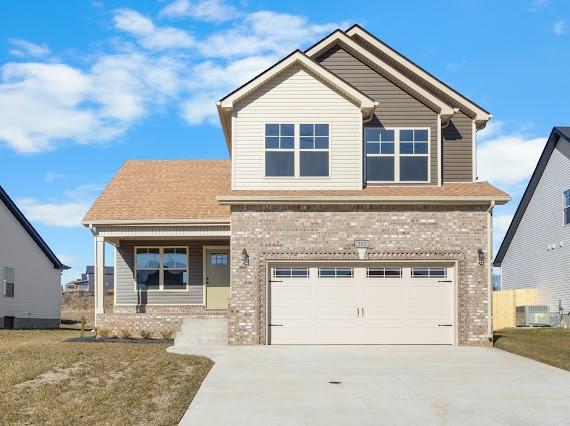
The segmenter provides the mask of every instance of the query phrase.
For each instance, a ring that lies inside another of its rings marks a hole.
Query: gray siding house
[[[476,134],[490,120],[492,115],[357,25],[345,31],[337,30],[306,50],[293,52],[216,103],[230,160],[126,161],[83,219],[95,237],[96,321],[99,328],[162,328],[208,321],[224,324],[229,344],[411,344],[490,345],[491,329],[491,235],[493,206],[508,202],[511,197],[488,183],[476,181]],[[115,304],[112,312],[106,312],[103,305],[104,244],[115,245]]]
[[[0,296],[0,328],[57,328],[60,322],[61,271],[69,268],[62,264],[4,190],[0,186],[0,281],[2,285]]]
[[[502,268],[502,289],[537,288],[537,304],[550,305],[551,311],[557,312],[561,305],[565,313],[570,312],[570,127],[555,127],[550,136],[495,259],[494,266]]]

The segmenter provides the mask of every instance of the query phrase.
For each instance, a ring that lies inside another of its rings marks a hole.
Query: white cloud
[[[532,173],[546,142],[546,138],[526,138],[517,134],[501,136],[481,142],[478,148],[478,173],[480,180],[487,180],[497,184],[515,185],[526,181]]]
[[[10,54],[19,57],[35,57],[37,58],[47,56],[50,52],[49,48],[45,45],[40,45],[21,39],[9,39],[9,41],[12,46],[9,51]]]
[[[64,178],[65,177],[64,174],[52,171],[49,171],[45,173],[44,177],[44,181],[48,183],[51,183]]]
[[[47,226],[64,227],[75,227],[80,225],[81,220],[89,208],[90,204],[85,202],[44,203],[34,198],[25,198],[17,200],[18,206],[29,220],[43,224]]]
[[[567,21],[564,19],[559,19],[553,24],[552,31],[557,35],[562,35],[568,32],[567,24]]]
[[[306,17],[268,11],[262,11],[249,14],[236,26],[224,31],[212,35],[197,44],[199,49],[203,56],[227,58],[262,54],[287,54],[309,42],[330,32],[341,25],[332,23],[324,24],[313,24]]]
[[[123,33],[109,42],[109,50],[82,58],[81,66],[53,62],[8,62],[0,67],[0,142],[19,152],[34,153],[57,148],[60,144],[73,143],[83,144],[105,142],[119,137],[133,125],[158,109],[175,106],[189,125],[204,123],[218,124],[215,101],[270,66],[286,54],[323,36],[339,25],[331,23],[316,24],[301,16],[264,11],[251,13],[221,31],[206,32],[202,40],[196,41],[185,31],[171,27],[157,26],[151,19],[132,9],[117,9],[113,15],[113,24]],[[215,5],[226,7],[222,2],[190,2],[191,7],[203,6],[201,14]],[[181,2],[177,7],[186,7]]]
[[[537,11],[541,9],[550,3],[550,0],[533,0],[527,9],[529,11],[533,12]]]
[[[227,4],[220,0],[200,0],[191,2],[188,0],[175,0],[163,8],[159,13],[159,17],[168,17],[172,18],[189,17],[208,22],[222,22],[234,19],[238,16],[238,12],[234,6]]]
[[[494,233],[496,237],[502,239],[509,227],[512,220],[513,216],[512,214],[502,214],[504,215],[493,216]]]
[[[86,184],[64,191],[61,195],[61,199],[55,199],[43,200],[32,197],[26,197],[16,200],[16,203],[30,221],[40,223],[47,226],[58,227],[79,227],[82,219],[96,197],[104,187],[98,184]]]
[[[502,132],[506,124],[502,121],[496,120],[491,120],[486,124],[485,128],[477,133],[477,141],[481,142],[502,133]]]
[[[189,34],[182,30],[171,27],[158,27],[149,19],[136,11],[129,9],[119,9],[115,11],[114,20],[115,27],[134,36],[143,47],[156,50],[167,49],[175,49],[188,48],[194,46],[194,40]]]
[[[465,66],[467,63],[467,61],[463,59],[462,61],[450,63],[445,64],[445,68],[449,70],[454,71]]]

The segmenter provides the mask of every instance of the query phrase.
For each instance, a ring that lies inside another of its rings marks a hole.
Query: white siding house
[[[570,222],[570,150],[570,132],[568,128],[555,128],[551,135],[496,258],[495,265],[502,267],[502,289],[537,288],[537,304],[550,305],[551,311],[557,312],[561,303],[565,313],[570,310]]]
[[[51,328],[59,326],[61,289],[60,284],[61,270],[68,269],[57,258],[0,186],[0,281],[2,285],[0,290],[0,328]]]

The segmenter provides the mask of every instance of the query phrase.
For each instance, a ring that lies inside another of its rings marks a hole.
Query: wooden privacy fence
[[[493,325],[493,330],[497,330],[516,326],[516,306],[532,305],[536,304],[536,289],[532,288],[525,288],[524,289],[497,291],[493,291],[492,295]]]

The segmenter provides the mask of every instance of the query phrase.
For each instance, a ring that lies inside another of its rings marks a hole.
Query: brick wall
[[[458,340],[460,345],[488,345],[488,270],[491,256],[486,255],[486,264],[482,267],[478,262],[478,249],[487,249],[487,215],[485,206],[233,206],[231,216],[231,253],[232,283],[229,319],[229,344],[266,344],[266,262],[281,260],[358,260],[358,255],[353,243],[355,239],[370,239],[369,260],[452,260],[458,263]],[[248,266],[243,266],[239,257],[245,247],[251,259]]]
[[[137,334],[142,330],[150,331],[157,333],[163,330],[178,330],[183,319],[190,318],[227,318],[228,310],[205,309],[203,306],[181,305],[177,306],[151,305],[146,305],[139,308],[139,312],[137,312],[137,306],[116,305],[111,313],[97,314],[96,328],[110,329],[114,334],[119,334],[122,329],[129,329],[132,333]]]

